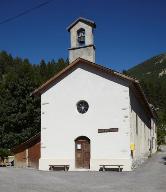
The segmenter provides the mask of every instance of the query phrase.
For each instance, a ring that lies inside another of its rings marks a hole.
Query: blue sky
[[[68,48],[70,47],[69,34],[66,30],[66,27],[77,18],[81,16],[95,21],[97,26],[95,33],[96,57],[96,62],[103,65],[120,71],[124,69],[127,69],[155,55],[166,52],[166,0],[54,0],[42,7],[12,21],[0,25],[0,50],[5,50],[15,56],[29,59],[31,63],[37,64],[42,59],[48,60],[68,57]],[[0,22],[8,18],[16,15],[26,10],[46,1],[47,0],[0,0]]]

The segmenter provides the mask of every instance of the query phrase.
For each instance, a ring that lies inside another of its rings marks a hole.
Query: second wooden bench
[[[102,166],[103,171],[105,171],[107,167],[108,168],[111,167],[109,168],[113,167],[117,167],[119,172],[121,172],[122,169],[124,165],[120,165],[116,164],[118,165],[112,164],[108,165],[100,165],[101,168]]]

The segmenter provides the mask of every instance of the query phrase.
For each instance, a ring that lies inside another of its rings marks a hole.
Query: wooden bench
[[[69,167],[69,165],[49,165],[49,170],[55,171],[57,167],[58,168],[63,168],[64,171],[68,171]]]
[[[121,167],[122,169],[124,165],[119,165],[112,164],[108,165],[100,165],[100,168],[101,166],[104,172],[106,169],[106,168],[111,167],[117,167],[119,172],[121,172]]]

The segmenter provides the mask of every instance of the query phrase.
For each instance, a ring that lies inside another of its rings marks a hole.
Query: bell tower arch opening
[[[77,31],[77,40],[78,46],[85,46],[85,29],[81,28],[78,30]]]

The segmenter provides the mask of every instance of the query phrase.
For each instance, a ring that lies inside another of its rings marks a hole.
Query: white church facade
[[[39,160],[39,170],[49,170],[49,165],[69,165],[69,171],[86,169],[85,170],[99,171],[102,165],[122,165],[123,171],[131,171],[136,166],[148,158],[151,154],[156,152],[156,117],[155,113],[151,108],[137,80],[102,66],[95,63],[95,49],[93,37],[93,30],[96,26],[94,22],[83,18],[80,18],[69,26],[68,30],[71,34],[71,47],[69,50],[69,58],[70,64],[58,74],[53,77],[40,87],[34,91],[33,95],[41,95],[41,156]]]

